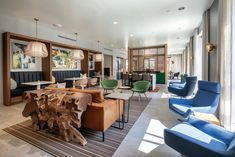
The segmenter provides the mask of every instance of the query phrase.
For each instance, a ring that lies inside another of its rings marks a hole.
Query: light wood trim
[[[144,47],[140,47],[130,48],[132,50],[137,50],[146,49],[159,48],[165,48],[165,45],[167,44],[165,44],[161,45],[149,46]]]

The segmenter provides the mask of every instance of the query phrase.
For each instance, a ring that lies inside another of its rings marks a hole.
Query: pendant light
[[[34,20],[36,24],[36,41],[29,42],[25,50],[25,55],[35,57],[41,57],[39,58],[47,57],[48,55],[48,53],[46,45],[44,43],[40,42],[37,41],[38,37],[38,28],[37,24],[39,20],[40,19],[34,18]]]
[[[70,58],[76,60],[83,60],[84,58],[84,54],[82,50],[78,49],[73,49],[75,50],[72,50],[70,54]],[[76,38],[76,46],[78,46],[77,43],[77,38],[78,34],[76,33],[75,32]]]
[[[96,62],[102,62],[103,56],[102,54],[95,54],[95,58],[94,56]],[[97,41],[98,45],[98,50],[99,52],[99,47],[100,41]]]

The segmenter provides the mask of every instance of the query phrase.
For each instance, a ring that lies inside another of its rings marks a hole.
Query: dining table
[[[51,84],[55,83],[51,81],[35,81],[33,82],[27,82],[21,83],[22,85],[35,86],[37,87],[37,91],[39,89],[41,89],[41,85]]]

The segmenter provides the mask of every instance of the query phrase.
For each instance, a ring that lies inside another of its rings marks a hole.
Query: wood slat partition
[[[11,75],[11,67],[10,62],[11,56],[10,50],[11,50],[10,46],[11,40],[12,39],[20,40],[29,42],[30,41],[37,41],[45,43],[49,52],[47,57],[46,58],[42,58],[42,69],[44,78],[43,79],[49,82],[52,78],[52,48],[53,46],[71,49],[79,49],[83,50],[85,58],[82,62],[82,70],[88,74],[89,77],[89,70],[88,53],[102,53],[97,51],[70,45],[65,44],[47,40],[41,39],[36,38],[28,36],[15,33],[8,32],[4,32],[2,36],[3,36],[3,101],[4,105],[8,106],[12,104],[11,97],[11,91],[10,87],[11,87],[10,83]]]
[[[145,47],[129,48],[128,49],[128,72],[133,72],[133,50],[140,50],[147,49],[160,48],[164,48],[164,65],[165,79],[165,83],[167,83],[168,77],[167,78],[168,70],[167,66],[168,50],[168,45],[166,44],[162,44],[164,45],[149,46]],[[145,57],[148,57],[148,55],[145,55]]]

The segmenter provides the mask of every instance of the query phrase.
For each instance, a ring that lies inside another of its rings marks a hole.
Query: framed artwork
[[[24,52],[28,42],[16,40],[12,40],[11,43],[11,65],[12,63],[11,68],[13,70],[25,70],[23,69],[31,70],[35,70],[39,67],[37,66],[38,62],[37,59],[34,57],[28,56],[24,54]]]
[[[88,58],[89,56],[89,70],[94,70],[94,59],[92,54],[89,54]]]
[[[52,67],[53,69],[64,70],[78,70],[76,69],[80,70],[80,64],[82,64],[78,61],[71,59],[70,55],[72,50],[73,49],[68,49],[56,47],[52,47]]]

